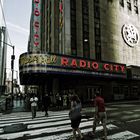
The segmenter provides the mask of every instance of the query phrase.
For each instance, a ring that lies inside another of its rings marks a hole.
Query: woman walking
[[[79,127],[81,120],[81,110],[82,106],[81,108],[81,103],[77,95],[73,95],[71,98],[71,111],[70,109],[69,115],[71,122],[71,128],[72,126],[74,140],[76,140],[76,133],[77,131],[79,135],[81,139],[82,140],[83,140],[83,135],[81,133],[81,129],[80,131]]]

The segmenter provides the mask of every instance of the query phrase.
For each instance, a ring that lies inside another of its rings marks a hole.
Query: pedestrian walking
[[[38,99],[35,94],[32,94],[32,97],[30,99],[31,106],[32,118],[33,120],[36,116],[37,106]]]
[[[93,124],[93,130],[91,134],[93,137],[95,134],[96,126],[101,122],[103,126],[104,133],[104,137],[101,137],[105,140],[107,140],[107,130],[106,125],[107,117],[105,107],[105,103],[103,97],[101,97],[101,94],[98,90],[95,95],[96,96],[95,99],[94,103],[95,107],[95,114]]]
[[[78,96],[77,95],[73,95],[71,98],[71,108],[69,114],[69,115],[71,122],[71,128],[72,126],[74,140],[76,140],[76,133],[77,131],[81,139],[83,139],[83,136],[80,129],[79,130],[79,126],[81,121],[81,110],[82,108],[81,103]]]
[[[43,103],[43,109],[45,112],[45,116],[48,116],[48,109],[51,103],[51,100],[48,94],[45,94],[45,95],[42,101]]]

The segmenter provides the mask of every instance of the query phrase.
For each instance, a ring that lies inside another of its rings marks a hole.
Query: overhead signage
[[[32,35],[31,44],[32,50],[30,51],[35,52],[39,52],[41,44],[40,43],[40,38],[41,40],[40,33],[41,28],[40,30],[41,22],[41,0],[33,0],[33,8],[32,15],[33,19],[32,17],[33,20],[32,25],[32,29],[33,27],[32,31],[31,35]]]
[[[36,71],[38,66],[39,67],[38,69],[40,72],[42,67],[43,72],[45,69],[47,73],[48,69],[54,71],[59,71],[59,69],[62,73],[64,69],[65,72],[80,73],[85,73],[83,74],[89,73],[87,74],[94,72],[98,73],[102,73],[119,74],[125,76],[126,74],[126,65],[122,64],[106,62],[98,62],[94,60],[89,60],[81,58],[76,58],[68,56],[63,56],[51,54],[24,54],[26,55],[22,55],[20,58],[19,64],[22,71],[22,68],[26,68],[31,66],[33,70],[35,66]]]

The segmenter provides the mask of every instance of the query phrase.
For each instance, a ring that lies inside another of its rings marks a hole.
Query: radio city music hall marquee
[[[86,75],[86,72],[101,72],[112,73],[117,74],[126,75],[126,65],[122,64],[114,63],[102,62],[98,62],[94,60],[89,60],[81,58],[75,58],[67,56],[63,56],[51,54],[27,54],[29,53],[21,55],[19,63],[21,68],[26,68],[32,66],[33,68],[33,66],[37,68],[37,67],[42,67],[43,72],[44,71],[44,67],[46,68],[46,72],[48,71],[47,68],[52,68],[52,72],[53,71],[55,67],[58,71],[61,69],[61,73],[64,69],[66,69],[70,71],[71,69],[73,74],[76,70],[80,71],[84,71]],[[41,68],[39,69],[41,72]]]

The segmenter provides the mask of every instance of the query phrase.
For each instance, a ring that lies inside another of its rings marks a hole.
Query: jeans
[[[32,115],[32,119],[36,117],[37,106],[31,106]]]
[[[97,116],[96,115],[93,123],[93,133],[95,133],[96,127],[100,122],[102,123],[104,131],[104,136],[107,137],[107,130],[106,125],[107,117],[106,112],[99,112]]]

